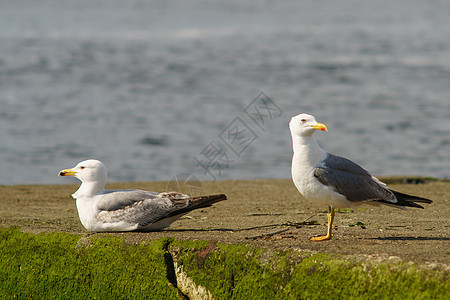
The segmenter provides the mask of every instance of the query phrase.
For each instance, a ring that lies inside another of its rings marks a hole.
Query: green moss
[[[334,299],[338,298],[347,299],[445,299],[449,297],[450,285],[445,272],[431,272],[403,264],[384,263],[371,266],[363,263],[354,263],[345,259],[324,254],[309,254],[290,251],[274,251],[259,249],[255,249],[240,245],[229,245],[217,244],[214,249],[210,250],[203,263],[199,265],[198,250],[183,249],[176,252],[175,256],[185,271],[196,283],[205,287],[218,299]]]
[[[164,260],[163,241],[159,241],[146,245],[124,246],[119,238],[113,237],[92,238],[88,247],[77,247],[77,241],[81,238],[76,235],[57,233],[38,235],[26,234],[21,232],[16,228],[0,229],[0,298],[38,298],[91,299],[95,298],[108,299],[130,299],[134,298],[145,299],[178,299],[176,289],[168,287]]]
[[[0,229],[0,298],[69,299],[180,299],[173,262],[177,263],[197,285],[201,285],[211,292],[216,299],[430,299],[449,299],[450,284],[446,272],[425,270],[417,266],[391,262],[377,263],[366,261],[355,262],[343,257],[321,253],[313,254],[294,251],[280,251],[236,245],[228,245],[205,241],[182,241],[171,239],[164,239],[133,245],[125,245],[120,237],[96,235],[87,239],[73,234],[57,233],[37,235],[22,233],[18,228]]]

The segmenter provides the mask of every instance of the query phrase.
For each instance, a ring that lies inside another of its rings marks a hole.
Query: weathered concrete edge
[[[322,263],[332,262],[339,266],[353,266],[349,269],[351,273],[356,269],[362,269],[369,274],[367,278],[372,281],[369,269],[385,276],[394,278],[400,274],[400,277],[410,276],[414,278],[424,277],[437,279],[438,277],[442,279],[441,286],[450,287],[448,276],[450,272],[450,265],[445,264],[404,262],[401,258],[385,254],[369,255],[348,255],[330,254],[298,249],[292,249],[285,251],[254,247],[241,244],[225,246],[229,249],[233,246],[237,248],[242,247],[248,249],[247,253],[231,254],[237,256],[254,257],[256,252],[266,257],[267,261],[259,261],[263,271],[261,277],[267,276],[266,271],[278,267],[273,263],[279,253],[284,252],[284,255],[298,254],[302,258],[298,261],[291,261],[290,270],[294,269],[298,264],[302,264],[304,259],[312,259],[313,263],[307,274],[316,272],[316,268],[322,268]],[[183,249],[184,243],[189,242],[172,239],[167,249],[172,259],[177,282],[177,287],[183,294],[191,299],[213,299],[215,294],[224,299],[234,297],[233,292],[229,294],[217,293],[217,288],[207,289],[211,282],[214,287],[214,274],[207,282],[196,279],[203,270],[207,272],[206,261],[216,250],[223,251],[224,244],[209,241],[207,245],[199,249],[197,243],[197,248]],[[409,285],[408,289],[420,289],[425,290],[425,294],[413,295],[422,297],[426,296],[427,283],[420,281],[417,285],[417,278],[416,283]],[[432,298],[443,299],[450,295],[450,291],[434,294]],[[221,259],[216,257],[212,260],[222,261],[222,267],[227,268]],[[313,294],[318,292],[314,290],[315,284],[307,288],[313,290]],[[358,286],[361,282],[354,281],[353,285]],[[275,294],[270,297],[280,298],[279,294]],[[245,259],[238,262],[246,264]],[[299,296],[297,289],[293,294]],[[328,280],[326,272],[324,280]],[[235,278],[231,278],[233,286]],[[199,277],[206,276],[201,273]],[[248,294],[244,297],[254,296]],[[250,289],[254,287],[250,283]],[[388,297],[388,293],[382,297]],[[196,241],[202,243],[207,241]],[[192,268],[193,264],[197,266]]]
[[[314,285],[306,285],[304,290],[293,289],[291,285],[296,285],[313,280],[334,280],[336,275],[347,275],[345,270],[358,271],[362,281],[352,278],[348,283],[357,287],[370,279],[370,270],[385,277],[383,281],[398,280],[396,276],[416,278],[420,277],[432,280],[432,284],[440,291],[438,297],[444,299],[450,292],[450,284],[448,277],[450,270],[449,266],[444,264],[428,264],[404,263],[400,258],[386,255],[374,255],[345,256],[337,254],[326,254],[298,249],[282,250],[277,250],[240,244],[225,244],[213,241],[195,240],[181,240],[173,238],[165,238],[158,240],[147,240],[137,244],[128,244],[123,237],[113,236],[79,236],[74,241],[74,234],[64,233],[58,233],[59,237],[66,236],[71,237],[74,242],[65,245],[75,249],[86,249],[90,251],[92,245],[102,240],[116,240],[113,247],[106,250],[119,253],[128,247],[149,247],[156,250],[155,255],[160,257],[163,250],[165,270],[159,270],[166,273],[168,288],[178,288],[180,298],[199,299],[227,299],[233,297],[244,297],[265,295],[272,292],[276,299],[290,294],[283,290],[291,288],[293,296],[305,296],[299,293],[317,293]],[[36,235],[28,233],[24,237],[28,239],[37,236],[43,240],[56,235],[47,233]],[[422,282],[416,280],[413,285],[416,289],[418,284],[425,292],[430,292],[429,286],[421,286]],[[216,286],[219,281],[225,288]],[[298,266],[302,266],[302,272],[298,272]],[[409,282],[406,287],[414,287]],[[157,250],[153,245],[160,245]],[[364,274],[369,271],[369,278]],[[270,287],[273,280],[276,284]],[[46,247],[51,244],[42,243]],[[284,276],[284,280],[276,281]],[[446,287],[448,292],[442,292]],[[344,292],[349,292],[348,288]]]

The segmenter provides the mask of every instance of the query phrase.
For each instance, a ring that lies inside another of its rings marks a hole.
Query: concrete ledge
[[[19,286],[9,281],[1,280],[0,291],[13,290],[26,291],[20,295],[33,295],[32,285],[47,282],[40,292],[51,296],[54,289],[82,298],[73,292],[78,283],[89,284],[97,298],[101,296],[100,290],[110,291],[108,295],[121,295],[112,293],[114,283],[107,283],[111,278],[130,295],[146,296],[150,285],[164,298],[197,297],[221,299],[248,297],[257,297],[256,292],[261,291],[276,298],[315,298],[333,291],[340,295],[356,296],[377,286],[378,292],[394,293],[394,287],[404,291],[402,296],[413,297],[406,291],[414,290],[420,298],[448,298],[449,284],[448,278],[450,211],[450,183],[438,180],[415,184],[390,184],[393,189],[430,198],[435,202],[423,209],[404,211],[388,207],[364,206],[355,211],[341,210],[337,212],[334,239],[326,242],[309,242],[309,236],[325,233],[326,211],[303,199],[290,180],[232,180],[201,183],[201,194],[226,193],[229,199],[210,208],[193,212],[172,224],[170,228],[160,232],[142,233],[114,233],[90,234],[79,223],[74,200],[68,196],[77,189],[77,185],[52,185],[0,186],[0,228],[19,226],[21,231],[6,229],[11,238],[6,238],[2,229],[1,254],[4,273],[0,278],[22,278]],[[137,188],[164,192],[171,183],[167,182],[109,184],[108,188]],[[128,287],[128,279],[121,279],[128,270],[138,270],[139,274],[145,274],[141,266],[155,270],[155,274],[146,272],[144,281]],[[114,258],[114,267],[107,269],[101,253]],[[51,267],[59,264],[73,270],[67,275]],[[85,278],[83,271],[92,267],[89,277]],[[109,276],[97,275],[96,267]],[[86,259],[87,265],[78,259]],[[79,278],[73,282],[70,277]]]
[[[2,259],[0,263],[0,298],[50,298],[85,299],[99,298],[156,299],[309,299],[342,298],[437,299],[447,299],[450,294],[449,268],[427,268],[422,265],[404,262],[397,257],[353,257],[291,250],[283,251],[264,248],[257,248],[239,244],[228,245],[211,241],[192,241],[169,239],[146,241],[139,244],[127,244],[125,237],[92,235],[87,237],[64,233],[31,234],[22,232],[16,228],[0,229],[0,252]]]

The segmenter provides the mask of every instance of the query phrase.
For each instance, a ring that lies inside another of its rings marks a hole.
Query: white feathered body
[[[333,188],[329,186],[325,186],[317,180],[313,173],[315,169],[327,156],[327,152],[320,147],[315,139],[311,137],[302,137],[293,135],[293,155],[291,173],[294,184],[303,197],[319,205],[325,205],[337,208],[344,208],[353,207],[352,203],[346,199],[343,195],[337,194]]]
[[[76,200],[77,208],[82,225],[89,231],[101,232],[122,231],[153,231],[160,230],[167,227],[174,221],[185,214],[179,214],[172,217],[162,218],[169,212],[183,208],[188,206],[190,196],[177,193],[158,193],[139,190],[120,190],[118,191],[104,191],[91,197],[87,196],[79,196]],[[137,201],[131,201],[119,208],[115,207],[109,207],[110,199],[118,194],[125,199],[134,199]],[[185,200],[183,204],[173,202],[169,198],[175,196],[181,200]]]
[[[74,168],[61,170],[58,176],[73,176],[79,179],[82,183],[76,192],[72,196],[75,200],[81,224],[88,230],[97,232],[126,231],[156,231],[167,227],[173,222],[185,214],[193,210],[210,206],[213,204],[227,199],[226,195],[222,194],[194,197],[176,192],[165,192],[161,193],[141,190],[104,190],[107,179],[106,167],[99,160],[91,159],[80,162]]]

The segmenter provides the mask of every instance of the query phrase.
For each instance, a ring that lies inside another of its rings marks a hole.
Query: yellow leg
[[[310,238],[311,241],[319,241],[330,240],[332,237],[332,225],[334,218],[335,214],[334,207],[328,206],[328,212],[327,214],[328,220],[327,235],[323,236],[319,236]]]

